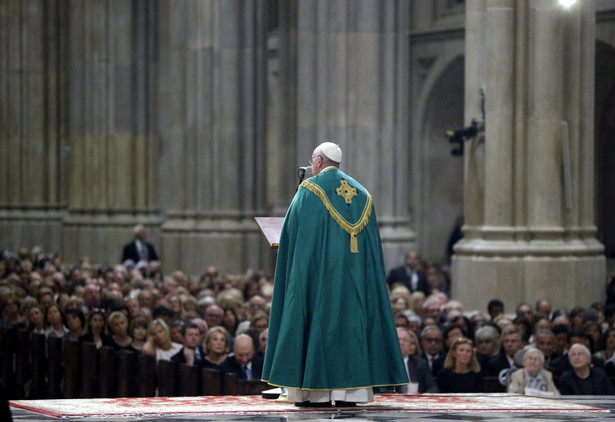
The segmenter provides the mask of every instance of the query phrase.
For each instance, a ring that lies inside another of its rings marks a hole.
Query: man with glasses
[[[288,399],[303,407],[330,407],[333,400],[336,407],[347,407],[373,401],[373,387],[402,385],[409,382],[402,357],[387,289],[379,230],[371,195],[362,185],[338,169],[343,158],[340,146],[326,141],[314,150],[311,159],[313,176],[301,183],[286,214],[279,243],[263,379],[271,385],[288,388]]]
[[[443,334],[439,327],[435,325],[427,325],[421,332],[421,343],[423,350],[423,358],[428,362],[431,372],[435,376],[439,370],[443,368],[442,359],[445,355],[443,345]]]

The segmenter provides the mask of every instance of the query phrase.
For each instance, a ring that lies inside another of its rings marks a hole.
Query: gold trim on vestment
[[[368,224],[371,213],[372,201],[371,195],[366,190],[367,200],[361,216],[357,222],[353,224],[347,221],[335,208],[331,203],[325,191],[318,185],[308,179],[302,182],[300,186],[306,188],[320,198],[330,215],[338,224],[342,228],[350,235],[350,249],[352,253],[358,253],[358,247],[357,234]]]

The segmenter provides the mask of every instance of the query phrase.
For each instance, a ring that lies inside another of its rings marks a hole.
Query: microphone
[[[298,172],[297,170],[297,175],[299,179],[299,183],[301,183],[305,177],[306,174],[312,175],[312,167],[310,166],[306,166],[308,167],[299,167]]]

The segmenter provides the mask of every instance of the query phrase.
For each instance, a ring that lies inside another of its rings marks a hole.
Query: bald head
[[[253,342],[252,337],[246,334],[242,334],[237,336],[234,342],[233,347],[233,351],[236,361],[241,365],[247,365],[251,361],[254,354],[254,346]]]

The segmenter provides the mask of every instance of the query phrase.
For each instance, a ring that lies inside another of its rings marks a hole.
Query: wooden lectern
[[[279,245],[279,241],[284,220],[284,217],[254,217],[255,220],[261,232],[269,244],[271,249],[277,249]]]

